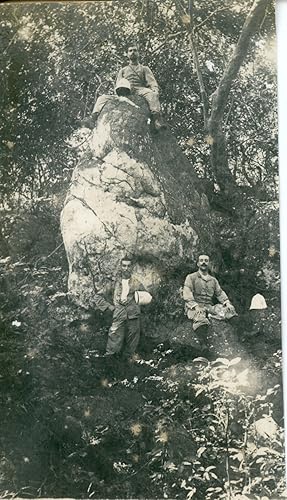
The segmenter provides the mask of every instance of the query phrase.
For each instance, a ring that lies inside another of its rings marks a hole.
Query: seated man
[[[159,90],[157,82],[150,68],[146,66],[139,64],[139,55],[137,47],[134,45],[128,46],[129,65],[126,66],[120,69],[117,77],[115,89],[117,96],[127,97],[131,94],[136,94],[142,96],[147,102],[149,107],[155,130],[159,130],[162,128],[166,128],[166,126],[161,120],[161,112],[159,98]],[[95,125],[98,116],[106,103],[111,100],[116,98],[116,96],[108,95],[101,95],[96,102],[91,117],[86,118],[81,121],[81,125],[92,129]]]
[[[120,69],[117,78],[117,82],[123,78],[127,79],[131,85],[131,92],[141,96],[147,101],[153,120],[155,129],[158,130],[166,127],[161,121],[161,112],[159,98],[159,88],[156,80],[150,68],[139,63],[139,53],[136,45],[135,44],[128,46],[128,54],[129,64],[126,66]]]
[[[237,314],[234,307],[230,302],[227,295],[220,286],[217,279],[209,274],[209,256],[205,255],[200,255],[197,263],[198,271],[188,275],[185,280],[183,291],[183,298],[185,302],[185,311],[187,316],[192,322],[193,330],[206,335],[208,325],[210,324],[209,317],[213,317],[220,320],[228,320],[238,315]],[[213,305],[213,298],[216,298],[219,304]]]
[[[109,310],[113,312],[112,324],[109,331],[106,351],[106,355],[109,356],[120,353],[125,345],[125,355],[130,359],[136,352],[140,337],[140,318],[141,310],[140,306],[136,301],[137,294],[134,292],[146,291],[143,285],[132,273],[132,260],[128,257],[124,257],[121,261],[121,268],[120,273],[115,280],[113,290],[113,305],[105,299],[105,291],[98,293],[95,298],[95,303],[97,308],[103,311]],[[147,291],[146,295],[151,298]]]

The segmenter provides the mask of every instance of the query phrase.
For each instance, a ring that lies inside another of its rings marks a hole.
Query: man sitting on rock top
[[[113,312],[112,324],[109,331],[106,349],[106,356],[112,356],[119,353],[124,349],[124,354],[128,359],[132,359],[136,352],[140,337],[140,319],[141,309],[138,298],[141,292],[145,292],[144,295],[148,303],[152,298],[150,294],[146,291],[144,286],[133,274],[133,264],[132,260],[129,256],[125,256],[121,261],[121,267],[119,275],[115,278],[113,293],[113,305],[105,299],[105,292],[97,294],[95,298],[95,303],[97,308],[103,311],[109,310]]]
[[[159,130],[167,126],[161,121],[161,111],[159,99],[159,88],[156,80],[150,68],[139,63],[139,53],[136,45],[133,44],[128,47],[128,54],[129,64],[119,70],[116,81],[115,89],[116,93],[119,97],[127,97],[131,94],[136,94],[143,97],[147,101],[155,130]],[[103,95],[97,99],[91,116],[82,120],[81,125],[90,128],[94,127],[98,116],[105,104],[115,98],[117,96]]]
[[[158,130],[165,126],[161,121],[161,111],[159,99],[159,89],[158,84],[150,68],[139,63],[139,52],[136,44],[130,44],[127,52],[129,61],[128,65],[120,69],[117,78],[117,82],[123,78],[127,79],[131,85],[131,92],[143,97],[147,101],[153,120],[155,129]]]
[[[209,268],[210,260],[208,255],[199,255],[197,263],[198,271],[188,275],[186,277],[183,289],[183,298],[185,302],[185,311],[187,316],[192,322],[193,330],[197,332],[204,342],[205,342],[209,323],[210,325],[209,317],[213,317],[220,320],[229,320],[237,315],[234,307],[230,302],[227,295],[221,288],[217,279],[209,274]],[[214,305],[214,298],[220,303]]]

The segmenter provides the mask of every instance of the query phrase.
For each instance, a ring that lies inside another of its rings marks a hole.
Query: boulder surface
[[[135,97],[131,99],[116,98],[105,106],[91,135],[90,142],[74,171],[61,216],[61,229],[69,265],[69,292],[76,302],[86,308],[93,307],[93,294],[116,275],[120,260],[126,254],[135,256],[137,263],[136,271],[147,288],[153,290],[161,283],[166,272],[179,267],[182,262],[194,261],[197,253],[203,245],[206,252],[212,240],[209,206],[206,195],[202,191],[195,172],[168,129],[156,133],[151,127],[148,109],[143,98]]]

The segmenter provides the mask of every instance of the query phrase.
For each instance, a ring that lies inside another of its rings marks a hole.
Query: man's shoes
[[[200,347],[201,351],[206,353],[207,351],[208,353],[209,349],[208,345],[204,342],[203,341],[200,345]]]
[[[131,355],[128,358],[128,362],[131,364],[133,364],[137,362],[141,361],[141,356],[140,358],[139,354],[135,353]]]
[[[163,122],[162,117],[160,113],[154,113],[152,114],[153,120],[153,125],[155,130],[158,131],[162,129],[166,129],[167,127],[166,123]]]
[[[120,353],[106,353],[102,356],[107,359],[112,359],[116,360],[120,359]]]
[[[80,121],[80,126],[83,127],[88,128],[92,130],[95,126],[99,113],[94,113],[90,116],[85,118]]]
[[[94,128],[94,124],[90,117],[89,117],[82,119],[80,122],[80,126],[83,128],[87,128],[92,130]]]
[[[155,119],[154,122],[154,126],[155,130],[159,131],[162,127],[160,121],[157,119]]]
[[[203,352],[208,352],[209,348],[208,343],[209,345],[208,338],[208,325],[204,325],[206,324],[199,326],[196,330],[196,334],[200,344],[200,350]]]

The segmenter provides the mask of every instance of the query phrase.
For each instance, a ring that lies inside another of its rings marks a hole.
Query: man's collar
[[[213,278],[212,277],[210,274],[208,274],[204,275],[199,269],[197,272],[200,278],[201,277],[203,280],[208,281]]]

